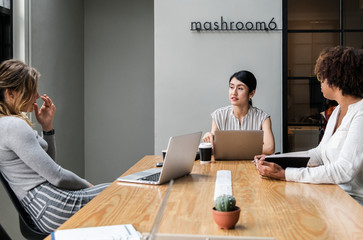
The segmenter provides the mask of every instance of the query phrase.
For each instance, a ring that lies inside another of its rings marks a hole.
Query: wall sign
[[[202,31],[279,31],[277,24],[274,19],[274,17],[269,21],[255,21],[257,22],[250,21],[244,22],[240,21],[234,22],[236,21],[225,21],[221,15],[220,21],[207,21],[203,22],[199,21],[192,21],[190,26],[190,30],[199,32]]]

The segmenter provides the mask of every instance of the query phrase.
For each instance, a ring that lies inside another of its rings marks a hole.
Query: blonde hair
[[[29,66],[22,62],[18,60],[6,60],[0,64],[0,117],[5,116],[15,116],[25,120],[30,126],[34,126],[33,125],[28,118],[26,114],[22,113],[21,109],[32,101],[33,97],[37,92],[38,80],[41,74],[34,68]],[[10,106],[6,103],[5,98],[5,92],[7,89],[15,91],[19,94],[15,101],[14,106]]]

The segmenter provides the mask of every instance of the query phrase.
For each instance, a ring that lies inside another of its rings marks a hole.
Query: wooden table
[[[158,233],[165,233],[211,235],[272,237],[279,239],[363,239],[363,208],[337,185],[318,185],[287,182],[260,177],[251,161],[213,161],[208,164],[201,164],[200,161],[196,161],[191,175],[176,179],[170,193]],[[60,229],[101,226],[131,223],[141,233],[150,232],[154,220],[167,188],[168,184],[157,186],[121,183],[115,181],[107,188],[59,228]],[[214,222],[211,210],[214,204],[213,200],[216,175],[217,170],[232,170],[233,195],[237,198],[237,205],[241,207],[241,216],[234,230],[220,230]],[[146,156],[122,175],[126,175],[155,166],[155,163],[162,160],[161,156]],[[49,235],[46,239],[50,239]]]

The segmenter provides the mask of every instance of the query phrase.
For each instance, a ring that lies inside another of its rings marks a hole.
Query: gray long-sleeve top
[[[7,117],[0,117],[0,170],[19,199],[20,200],[24,198],[28,191],[41,184],[47,182],[61,189],[76,190],[89,187],[89,183],[72,172],[65,169],[58,165],[55,161],[55,135],[44,136],[44,139],[38,135],[37,131],[33,130],[24,120],[17,117],[5,116]]]

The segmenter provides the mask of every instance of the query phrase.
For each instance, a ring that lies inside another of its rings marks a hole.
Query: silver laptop
[[[214,154],[214,158],[217,160],[253,160],[254,156],[262,153],[263,141],[263,130],[237,130],[233,131],[215,131]]]
[[[154,168],[143,171],[126,176],[118,178],[118,181],[139,183],[150,184],[162,184],[172,179],[175,179],[183,176],[189,174],[192,170],[200,141],[202,132],[198,132],[179,136],[170,137],[165,158],[164,163],[162,168]]]

